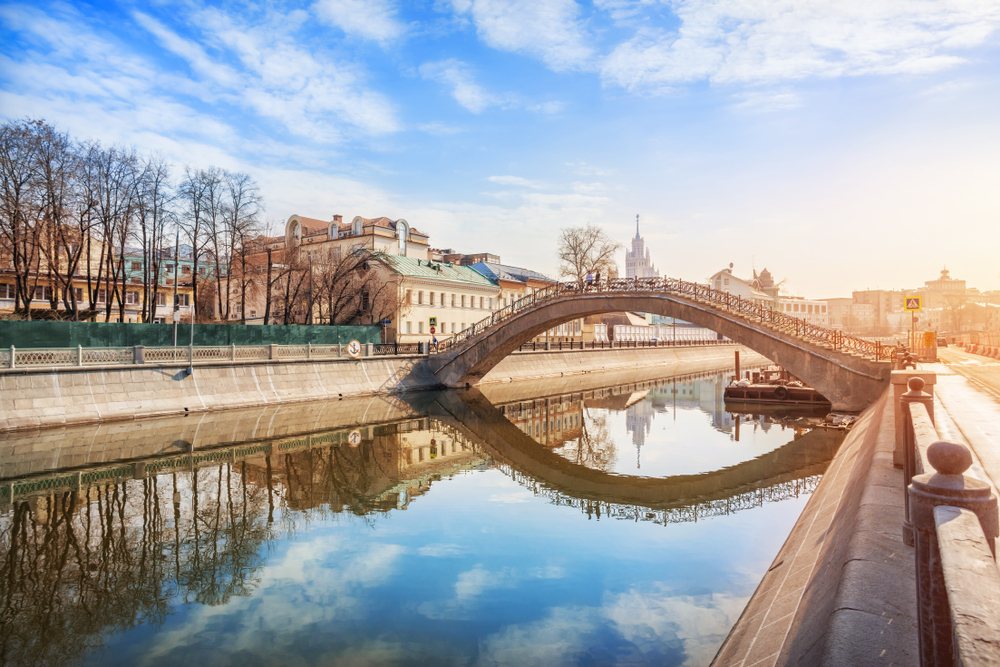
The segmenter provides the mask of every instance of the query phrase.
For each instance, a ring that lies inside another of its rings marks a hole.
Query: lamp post
[[[179,313],[178,276],[179,252],[179,227],[176,231],[175,241],[174,264],[174,273],[173,316],[174,327],[173,334],[173,345],[175,349],[177,345],[177,334],[179,319]]]

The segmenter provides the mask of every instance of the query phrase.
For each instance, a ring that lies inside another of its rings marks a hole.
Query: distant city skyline
[[[193,0],[182,5],[72,2],[8,3],[0,7],[0,112],[6,120],[42,117],[78,140],[129,143],[144,152],[161,152],[179,173],[185,163],[247,171],[259,181],[275,234],[290,215],[404,218],[431,236],[431,245],[498,254],[504,262],[556,275],[555,249],[559,228],[593,221],[627,246],[640,212],[643,236],[660,275],[701,281],[732,261],[738,276],[767,265],[792,294],[821,298],[849,296],[852,290],[917,288],[947,267],[971,287],[1000,290],[1000,123],[1000,10],[986,2],[779,5],[759,0],[732,5],[720,2],[627,3],[616,0],[440,1],[418,6],[386,0],[333,0],[275,5],[236,2],[218,8]]]

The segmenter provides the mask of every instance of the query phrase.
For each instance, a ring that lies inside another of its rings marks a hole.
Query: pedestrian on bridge
[[[592,273],[588,271],[586,275],[586,286],[587,290],[590,290],[592,286],[593,282],[593,277]]]

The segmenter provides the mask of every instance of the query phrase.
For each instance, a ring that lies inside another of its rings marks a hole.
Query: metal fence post
[[[998,525],[997,500],[988,484],[963,474],[972,464],[972,456],[964,446],[955,443],[935,442],[927,450],[928,462],[938,474],[922,474],[914,477],[908,490],[912,511],[911,515],[915,536],[915,564],[916,568],[918,626],[921,665],[926,666],[955,664],[951,612],[943,573],[934,512],[934,507],[947,506],[970,510],[977,516],[990,549],[995,557],[995,541],[1000,529]]]
[[[189,345],[189,364],[193,365],[194,357],[194,347],[193,345]]]

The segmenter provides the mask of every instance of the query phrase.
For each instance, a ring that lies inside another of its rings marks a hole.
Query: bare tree
[[[229,320],[231,296],[235,294],[240,300],[240,322],[245,323],[248,292],[253,289],[254,283],[249,257],[254,245],[252,241],[260,232],[260,216],[262,205],[262,199],[259,188],[255,181],[247,174],[225,172],[222,180],[228,196],[223,210],[228,266],[225,288],[226,300],[223,317]],[[235,292],[233,288],[234,269],[238,278]],[[221,264],[223,258],[217,257],[216,265]]]
[[[582,285],[587,273],[603,272],[609,275],[617,270],[615,255],[623,246],[609,237],[603,229],[590,222],[583,226],[565,228],[560,231],[560,235],[557,255],[560,262],[559,275],[573,280]]]
[[[42,206],[37,168],[39,145],[37,134],[41,121],[24,121],[17,123],[7,123],[0,129],[0,232],[3,253],[8,255],[15,282],[15,311],[19,310],[22,304],[30,320],[30,306],[38,280],[38,267],[40,259],[38,236],[40,232],[38,221]]]

